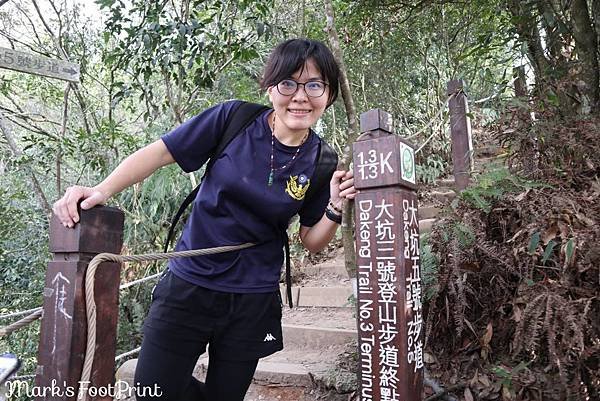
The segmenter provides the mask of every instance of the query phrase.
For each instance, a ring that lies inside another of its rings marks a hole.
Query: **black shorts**
[[[253,360],[267,356],[283,349],[283,343],[281,323],[282,309],[282,301],[279,291],[267,293],[230,293],[211,290],[190,283],[167,271],[153,290],[153,301],[144,323],[144,332],[153,331],[153,334],[163,337],[166,342],[185,342],[193,341],[203,345],[205,351],[206,344],[210,345],[211,356],[221,360],[242,361]]]

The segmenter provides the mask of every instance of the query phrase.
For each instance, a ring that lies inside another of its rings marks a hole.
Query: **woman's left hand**
[[[347,171],[337,170],[339,171],[335,171],[330,182],[330,195],[332,203],[340,207],[344,199],[354,199],[357,193],[357,191],[354,186],[353,172],[351,170]]]

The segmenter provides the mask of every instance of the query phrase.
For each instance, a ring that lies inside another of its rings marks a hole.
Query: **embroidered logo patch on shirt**
[[[308,188],[310,185],[310,181],[306,175],[302,174],[295,176],[290,176],[290,177],[286,184],[286,193],[296,200],[301,200],[304,198]]]

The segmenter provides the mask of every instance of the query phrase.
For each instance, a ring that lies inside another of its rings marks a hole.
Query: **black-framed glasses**
[[[320,81],[310,81],[302,83],[291,79],[287,79],[280,81],[277,85],[277,89],[280,94],[286,96],[290,96],[295,94],[298,90],[301,85],[302,85],[307,96],[312,97],[319,97],[323,95],[328,84],[324,82]]]

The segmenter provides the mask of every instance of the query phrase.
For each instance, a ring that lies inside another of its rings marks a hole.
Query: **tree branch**
[[[43,191],[34,171],[30,166],[27,165],[24,167],[28,170],[34,191],[36,193],[40,205],[45,211],[48,215],[51,213],[51,208]],[[7,125],[3,115],[0,111],[0,128],[14,156],[19,157],[23,154],[18,147],[13,137],[12,133]]]
[[[53,31],[44,18],[39,7],[37,3],[37,0],[31,0],[34,7],[40,19],[46,30],[49,34],[53,41],[57,44],[56,40],[56,36]]]
[[[62,123],[60,132],[59,137],[60,139],[64,138],[65,132],[66,134],[68,111],[68,101],[69,93],[71,89],[71,85],[69,82],[66,86],[64,93],[63,106]],[[61,186],[61,173],[62,153],[60,143],[57,148],[56,167],[56,181],[57,193],[60,194],[62,193]]]

